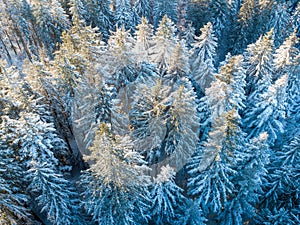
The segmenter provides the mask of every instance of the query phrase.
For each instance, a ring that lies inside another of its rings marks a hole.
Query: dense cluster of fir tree
[[[300,18],[300,3],[296,0],[74,0],[0,0],[0,149],[0,224],[11,225],[32,224],[74,225],[78,224],[125,225],[147,224],[152,225],[195,225],[208,224],[237,225],[248,224],[283,225],[300,224],[300,65],[299,36]]]

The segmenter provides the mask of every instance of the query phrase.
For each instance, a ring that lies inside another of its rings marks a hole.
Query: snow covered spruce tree
[[[9,0],[5,1],[1,1],[0,5],[1,11],[1,46],[5,49],[3,53],[3,57],[7,57],[9,64],[16,60],[12,54],[19,57],[19,56],[23,55],[31,61],[38,52],[42,44],[40,41],[40,37],[37,37],[36,32],[34,29],[35,24],[33,23],[34,17],[32,13],[32,9],[28,1],[20,1]],[[17,45],[12,44],[17,42]]]
[[[73,198],[76,194],[72,189],[72,184],[63,177],[59,168],[59,162],[55,157],[56,151],[66,151],[66,145],[56,134],[52,124],[49,124],[42,121],[38,115],[31,113],[21,113],[18,120],[5,117],[2,123],[1,130],[3,134],[2,138],[4,139],[8,147],[12,149],[19,158],[24,170],[27,169],[23,185],[28,184],[28,187],[26,193],[30,199],[30,203],[32,208],[37,210],[41,213],[45,213],[47,220],[54,224],[72,224],[72,222],[76,217],[74,213],[75,207],[73,203]]]
[[[173,82],[179,81],[180,84],[180,78],[186,78],[190,71],[189,64],[189,60],[187,56],[188,55],[188,51],[187,49],[184,41],[179,41],[173,51],[172,55],[172,59],[170,62],[167,73],[166,78],[169,79]]]
[[[109,33],[114,27],[114,18],[113,14],[110,9],[109,5],[109,1],[97,0],[87,0],[86,9],[86,14],[82,16],[87,19],[87,24],[89,24],[93,27],[97,27],[103,36],[106,41],[109,37]]]
[[[287,104],[288,102],[287,108],[287,112],[289,117],[292,117],[292,122],[294,118],[297,122],[300,118],[298,112],[299,112],[300,94],[300,90],[299,86],[300,80],[299,76],[300,68],[300,54],[298,54],[293,61],[288,74],[289,74],[287,92]]]
[[[203,215],[203,214],[202,210],[199,210],[199,206],[200,204],[198,201],[189,199],[187,197],[186,201],[187,201],[184,211],[184,215],[183,213],[181,214],[179,222],[176,224],[185,225],[204,225],[207,221],[207,220]]]
[[[195,149],[198,138],[197,134],[199,127],[198,123],[199,119],[197,113],[196,96],[190,82],[185,78],[178,79],[173,88],[168,85],[170,80],[154,79],[148,78],[145,83],[138,84],[136,89],[129,116],[130,126],[133,128],[131,133],[138,149],[146,156],[146,160],[151,164],[165,161],[176,169],[180,169],[185,164],[187,159],[192,155]]]
[[[236,42],[234,46],[234,53],[238,53],[241,54],[248,45],[254,42],[259,38],[259,36],[267,31],[269,29],[272,27],[267,27],[270,15],[270,10],[272,3],[271,1],[264,1],[250,0],[242,1],[240,9],[238,13],[238,17],[237,24],[235,32],[234,39]]]
[[[298,39],[294,31],[283,43],[276,51],[274,57],[274,65],[276,73],[276,77],[282,76],[286,74],[288,75],[287,94],[287,115],[289,120],[293,123],[295,112],[296,105],[298,105],[300,91],[298,86],[299,82],[299,78],[298,74],[299,70],[299,55],[300,55],[299,51],[296,47],[297,43],[298,43]]]
[[[24,175],[25,177],[25,171],[24,166],[20,162],[20,158],[18,153],[18,149],[13,148],[11,143],[13,139],[7,138],[11,134],[7,130],[6,118],[17,118],[19,114],[24,108],[23,96],[21,86],[22,84],[18,77],[20,71],[14,67],[4,68],[1,64],[0,69],[1,80],[0,78],[0,101],[1,105],[0,112],[1,117],[0,132],[0,207],[0,223],[11,225],[19,223],[32,223],[31,211],[27,206],[29,199],[23,187],[25,182]]]
[[[235,56],[228,59],[220,69],[219,74],[215,75],[216,79],[206,91],[208,103],[212,111],[211,120],[212,126],[207,139],[203,144],[199,146],[197,151],[188,166],[190,177],[188,181],[188,185],[189,195],[198,201],[206,216],[212,213],[220,214],[223,208],[231,199],[236,189],[234,179],[237,175],[237,165],[242,159],[245,146],[245,134],[241,129],[241,119],[237,110],[243,107],[242,102],[244,98],[243,92],[239,92],[235,87],[239,86],[243,88],[244,74],[242,67],[242,56]]]
[[[0,224],[9,224],[7,225],[17,224],[23,221],[30,223],[30,214],[25,204],[28,203],[28,198],[25,193],[22,187],[22,181],[24,181],[24,175],[25,173],[24,168],[21,167],[19,161],[16,159],[14,149],[8,147],[4,138],[1,138],[0,143]],[[4,137],[4,130],[0,129],[1,137]],[[1,128],[3,126],[1,123]]]
[[[261,212],[262,220],[266,224],[297,224],[300,222],[299,211],[300,213],[299,200],[299,185],[300,181],[299,176],[300,167],[299,169],[300,151],[300,140],[298,135],[289,142],[290,143],[272,154],[270,166],[268,168],[269,171],[268,176],[268,181],[264,183],[265,193],[262,203],[263,209]]]
[[[194,44],[195,38],[195,28],[193,27],[191,22],[187,22],[185,25],[185,28],[183,32],[182,37],[185,41],[188,48],[189,49],[193,48],[192,47],[193,42]]]
[[[248,134],[248,138],[256,137],[263,132],[267,132],[269,136],[269,143],[272,147],[278,138],[280,134],[284,132],[284,128],[286,113],[286,99],[287,75],[284,75],[275,82],[275,84],[271,85],[265,93],[259,95],[259,99],[254,106],[247,108],[245,112],[244,123],[245,128]]]
[[[78,88],[88,82],[92,82],[96,80],[95,75],[98,71],[96,71],[95,64],[97,64],[97,59],[100,53],[100,38],[96,31],[98,29],[93,29],[89,26],[86,26],[84,21],[79,18],[78,12],[74,8],[73,23],[72,28],[62,34],[62,43],[59,50],[55,52],[55,56],[48,69],[52,72],[49,73],[54,75],[48,81],[52,84],[47,86],[55,89],[55,92],[50,94],[57,94],[57,98],[61,101],[60,107],[65,107],[65,109],[60,109],[71,115],[68,122],[70,123],[72,119],[71,110],[75,100],[74,99]],[[56,108],[60,106],[52,106]]]
[[[136,71],[134,66],[134,56],[132,51],[134,43],[134,37],[133,39],[130,33],[130,30],[126,30],[124,24],[120,27],[117,27],[115,32],[112,33],[108,41],[108,52],[111,56],[111,62],[108,63],[110,66],[111,71],[109,71],[109,75],[112,75],[109,78],[113,83],[116,88],[120,88],[120,87],[125,85],[134,80],[136,75]]]
[[[137,25],[135,35],[135,39],[136,39],[133,50],[135,56],[138,62],[148,61],[149,53],[149,48],[153,45],[152,41],[153,33],[153,26],[147,22],[149,21],[144,17],[142,17],[141,22],[141,23]]]
[[[211,112],[212,121],[216,119],[224,113],[229,111],[234,108],[240,112],[244,107],[243,100],[244,102],[245,96],[244,90],[245,84],[245,72],[242,66],[243,62],[243,57],[240,55],[231,57],[229,53],[226,60],[220,68],[218,73],[214,76],[216,80],[212,82],[210,87],[206,89],[206,93],[208,104],[210,108]]]
[[[86,1],[84,0],[69,0],[69,2],[67,4],[69,8],[69,10],[72,16],[72,20],[74,20],[74,15],[76,18],[76,16],[81,20],[82,20],[86,21],[88,18],[88,13],[87,8],[85,4]]]
[[[176,224],[180,224],[179,221],[181,216],[185,210],[186,203],[186,199],[183,194],[183,189],[177,186],[174,180],[175,174],[176,174],[173,168],[168,165],[161,168],[161,171],[154,180],[154,184],[151,188],[151,196],[152,202],[151,215],[151,219],[155,224],[159,225]]]
[[[56,51],[56,42],[60,43],[62,39],[60,39],[62,32],[70,28],[70,23],[66,14],[66,13],[62,7],[60,2],[56,0],[48,1],[50,0],[33,0],[31,2],[33,14],[36,20],[36,24],[38,25],[37,30],[38,34],[41,38],[42,41],[47,49],[49,54],[52,54],[55,49]]]
[[[214,34],[213,28],[211,23],[209,21],[204,27],[200,29],[201,33],[200,37],[195,36],[196,42],[192,44],[193,48],[192,50],[193,54],[190,58],[191,74],[196,81],[197,81],[201,88],[204,93],[205,89],[209,87],[211,83],[214,79],[213,75],[215,71],[214,64],[216,56],[217,40]]]
[[[198,139],[199,120],[197,110],[196,100],[196,96],[191,84],[186,78],[182,78],[178,83],[176,90],[172,94],[172,103],[169,110],[168,114],[167,127],[167,133],[164,142],[164,150],[168,156],[170,154],[169,163],[174,168],[178,169],[182,168],[190,158],[195,151]]]
[[[214,121],[206,142],[198,148],[198,152],[194,155],[188,166],[190,177],[188,180],[189,195],[194,198],[200,203],[199,208],[203,210],[205,217],[215,212],[218,216],[222,212],[222,208],[230,201],[232,196],[235,191],[234,179],[237,173],[236,168],[237,164],[241,159],[240,153],[243,149],[245,144],[244,134],[239,127],[238,120],[239,120],[237,112],[233,109]]]
[[[132,142],[128,136],[123,137],[113,134],[107,124],[102,123],[96,133],[95,139],[93,144],[90,148],[91,154],[85,158],[90,162],[90,168],[82,174],[80,183],[85,189],[82,193],[82,199],[84,207],[88,213],[92,216],[93,220],[100,225],[118,224],[122,225],[133,224],[143,224],[148,220],[150,206],[148,188],[149,182],[149,178],[145,173],[148,169],[141,155],[135,150]]]
[[[260,217],[257,212],[257,208],[256,208],[264,194],[263,188],[265,184],[267,177],[267,171],[269,160],[270,151],[267,138],[268,138],[267,133],[262,133],[258,137],[251,140],[246,144],[244,149],[242,149],[242,156],[240,161],[237,167],[237,174],[234,180],[235,186],[235,190],[232,194],[232,199],[226,203],[223,211],[220,217],[220,224],[228,225],[241,224],[251,221],[258,221]]]
[[[282,43],[289,35],[289,33],[291,33],[293,28],[291,24],[291,14],[287,11],[289,11],[289,3],[282,1],[277,1],[277,5],[273,3],[271,12],[272,12],[270,20],[270,24],[269,27],[273,27],[274,29],[274,43],[276,47],[277,47],[282,44]]]
[[[162,73],[164,73],[168,67],[172,58],[173,49],[174,49],[177,43],[176,30],[176,28],[174,24],[171,19],[169,19],[167,15],[165,15],[160,22],[156,32],[153,38],[154,46],[153,46],[149,49],[150,53],[150,57],[149,62],[154,63],[159,68]]]
[[[163,83],[161,79],[148,78],[145,83],[138,83],[134,95],[134,100],[132,103],[131,110],[129,113],[129,118],[130,124],[132,128],[132,137],[139,150],[145,155],[147,162],[152,163],[158,160],[162,157],[162,152],[160,152],[161,146],[167,131],[165,126],[167,118],[167,110],[170,108],[172,99],[170,95],[171,89],[170,87]]]
[[[245,55],[245,63],[244,67],[246,71],[246,82],[247,80],[246,95],[248,96],[247,101],[248,105],[255,104],[254,102],[257,97],[260,93],[264,93],[272,83],[274,74],[273,73],[273,41],[274,43],[273,36],[273,30],[272,30],[266,34],[258,39],[254,44],[250,44],[246,50]]]
[[[218,55],[220,59],[223,56],[227,55],[226,54],[226,43],[229,38],[226,38],[225,34],[230,34],[227,29],[230,28],[230,1],[224,0],[215,0],[210,2],[209,9],[211,16],[210,22],[211,20],[215,30],[215,32],[219,40],[219,50],[221,50]]]
[[[131,4],[129,0],[116,0],[116,6],[115,17],[116,25],[119,27],[124,26],[126,30],[134,30],[137,24],[135,24],[134,18],[134,14],[131,8]],[[140,21],[135,21],[138,22]]]
[[[279,77],[289,72],[292,69],[289,67],[293,66],[293,64],[295,57],[299,54],[299,50],[296,47],[297,44],[299,40],[298,39],[296,35],[296,31],[295,31],[288,37],[287,37],[285,41],[276,50],[274,56],[274,65],[276,73],[276,77]]]

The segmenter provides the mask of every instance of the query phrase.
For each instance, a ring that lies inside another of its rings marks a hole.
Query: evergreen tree
[[[75,210],[79,209],[74,205],[78,203],[71,199],[77,197],[75,192],[72,190],[71,185],[62,175],[57,173],[54,167],[50,164],[46,162],[38,162],[32,161],[26,178],[30,180],[30,185],[28,186],[28,190],[32,196],[34,196],[35,200],[41,209],[41,213],[45,212],[49,221],[56,225],[68,224],[75,224],[73,222],[76,218]]]
[[[55,119],[61,128],[69,132],[65,137],[71,141],[70,139],[73,135],[72,129],[71,127],[76,115],[78,116],[78,109],[76,106],[81,99],[82,90],[85,90],[84,93],[89,93],[90,86],[95,85],[101,80],[105,70],[105,67],[101,71],[101,76],[99,76],[98,63],[102,59],[99,54],[103,52],[99,36],[96,32],[97,29],[93,29],[89,26],[85,25],[84,21],[80,20],[76,10],[73,19],[73,26],[68,32],[64,32],[62,36],[63,42],[59,50],[55,53],[55,57],[47,69],[49,71],[50,77],[43,77],[42,81],[42,85],[45,89],[48,99],[53,110],[64,116],[56,116]]]
[[[28,113],[22,113],[20,118],[17,120],[5,118],[4,125],[2,129],[5,135],[4,137],[10,148],[14,149],[24,167],[29,170],[26,173],[26,179],[29,185],[27,194],[32,198],[32,205],[36,200],[39,206],[38,210],[47,214],[47,219],[55,224],[71,224],[71,214],[72,198],[71,185],[63,178],[58,169],[59,164],[54,155],[59,155],[62,151],[66,151],[65,143],[55,134],[55,130],[52,125],[41,121],[38,115]]]
[[[187,205],[185,209],[184,216],[181,217],[178,224],[185,225],[204,225],[207,220],[203,215],[203,213],[199,208],[200,203],[198,201],[194,201],[189,199],[187,199]]]
[[[147,19],[144,17],[142,17],[142,20],[140,24],[138,25],[137,26],[135,34],[136,41],[134,47],[133,51],[136,57],[137,57],[137,61],[140,62],[147,61],[149,56],[149,48],[153,45],[152,41],[153,33],[153,29],[152,25],[148,23]]]
[[[245,93],[245,88],[246,84],[245,77],[246,79],[245,71],[243,68],[243,57],[240,55],[231,57],[229,53],[223,65],[220,67],[219,71],[215,76],[217,80],[226,83],[227,87],[226,93],[225,104],[226,104],[224,108],[227,110],[232,110],[230,109],[235,108],[240,111],[245,107],[244,103],[243,103],[246,98]]]
[[[259,38],[254,44],[250,44],[247,49],[245,55],[245,65],[247,86],[246,89],[246,95],[249,96],[247,101],[249,105],[254,101],[260,93],[264,93],[272,83],[273,79],[273,30],[272,30],[262,37]]]
[[[82,192],[84,206],[87,211],[98,224],[140,224],[141,221],[147,220],[149,207],[147,190],[146,189],[150,179],[144,174],[148,169],[140,154],[134,150],[134,147],[128,136],[123,137],[112,134],[109,128],[106,124],[101,124],[100,129],[97,131],[94,142],[90,149],[91,154],[85,158],[91,162],[90,168],[81,176],[81,184],[89,187]]]
[[[130,1],[128,0],[117,0],[116,3],[116,8],[115,15],[116,25],[119,27],[123,26],[127,29],[125,30],[134,30],[136,25],[138,25],[134,23],[134,17],[133,13],[131,9]],[[139,22],[138,20],[137,22]]]
[[[97,27],[103,36],[106,41],[109,37],[109,31],[113,29],[114,18],[109,6],[109,1],[95,0],[86,0],[86,7],[89,24],[93,27]]]
[[[169,76],[175,81],[179,79],[188,75],[190,70],[189,66],[188,57],[187,58],[188,52],[184,42],[182,41],[178,43],[173,51],[172,58],[171,56],[171,61],[169,65],[168,72]]]
[[[168,68],[168,67],[172,58],[172,51],[175,47],[177,42],[177,39],[175,35],[176,29],[176,28],[173,22],[165,15],[162,19],[157,30],[155,35],[153,39],[154,43],[154,46],[149,49],[150,53],[150,61],[151,63],[155,63],[162,73],[163,72]]]
[[[269,168],[268,182],[264,185],[266,189],[266,194],[264,199],[264,203],[265,209],[262,213],[263,217],[264,215],[265,224],[270,224],[272,223],[277,224],[281,223],[288,224],[296,224],[300,221],[299,214],[300,210],[299,205],[299,165],[300,155],[299,146],[300,140],[297,135],[290,143],[290,144],[285,146],[280,150],[274,153],[271,159],[271,164]]]
[[[248,134],[248,138],[257,137],[261,133],[266,131],[269,135],[269,143],[272,147],[279,134],[284,132],[284,121],[286,113],[286,93],[287,79],[287,75],[285,75],[280,78],[274,84],[269,87],[267,92],[261,94],[259,98],[260,100],[256,102],[255,106],[248,108],[245,113],[244,125],[246,128]]]
[[[70,8],[69,10],[72,16],[72,20],[75,21],[76,16],[79,20],[83,20],[86,21],[88,18],[88,12],[86,8],[86,1],[84,0],[69,0],[69,4],[68,4]]]
[[[23,190],[22,189],[22,183],[24,172],[15,156],[15,153],[13,149],[8,147],[4,138],[5,135],[3,127],[3,124],[1,124],[1,129],[0,152],[0,215],[0,223],[9,225],[16,224],[22,221],[27,221],[27,223],[30,223],[29,215],[29,211],[24,204],[28,203],[28,199]]]
[[[293,26],[294,29],[299,31],[300,23],[299,14],[300,16],[300,4],[298,3],[294,3],[295,7],[295,9],[292,15],[292,20],[291,18]]]
[[[299,86],[300,79],[299,76],[300,68],[299,64],[300,60],[300,54],[298,54],[294,59],[290,68],[288,81],[287,94],[287,98],[288,106],[287,110],[288,116],[295,117],[291,120],[295,119],[297,120],[300,119],[300,118],[297,112],[299,112],[300,91]]]
[[[293,123],[297,123],[297,119],[295,117],[295,110],[297,107],[299,99],[299,90],[298,85],[299,81],[297,67],[298,69],[299,65],[297,61],[299,57],[299,50],[295,47],[298,43],[298,39],[296,36],[296,32],[294,32],[286,39],[280,47],[276,50],[274,58],[274,65],[277,77],[283,76],[284,74],[288,74],[287,95],[287,103],[286,107],[287,119],[287,130],[294,129]],[[289,136],[289,131],[286,132]]]
[[[196,41],[193,45],[193,49],[192,50],[193,54],[190,60],[191,69],[191,73],[193,77],[199,84],[203,92],[209,87],[211,83],[214,79],[213,74],[215,71],[214,65],[216,54],[217,43],[217,39],[214,34],[213,28],[211,23],[209,22],[200,30],[202,34],[198,37],[195,37]]]
[[[134,100],[132,103],[131,111],[129,112],[129,116],[130,124],[132,127],[132,134],[134,142],[136,146],[142,153],[146,155],[147,162],[152,163],[163,157],[162,154],[163,154],[160,150],[163,141],[167,131],[165,126],[167,117],[166,114],[171,105],[172,99],[170,95],[170,87],[164,84],[161,79],[154,79],[148,78],[145,83],[137,83],[136,90],[134,94]]]
[[[217,43],[217,39],[214,33],[213,29],[213,25],[209,22],[204,27],[200,29],[201,33],[200,37],[195,37],[195,38],[197,42],[193,44],[193,49],[195,56],[194,55],[195,59],[196,62],[192,64],[192,67],[196,67],[197,64],[202,61],[207,61],[205,60],[211,59],[213,63],[216,52]]]
[[[155,80],[148,78],[144,84],[138,84],[135,92],[134,97],[129,115],[130,126],[132,127],[132,134],[135,142],[138,149],[144,153],[148,162],[153,163],[163,161],[166,157],[171,156],[166,160],[172,167],[180,169],[185,164],[187,159],[191,156],[195,149],[198,138],[199,119],[197,110],[196,97],[190,82],[185,78],[178,80],[174,87],[174,92],[168,84],[168,79],[165,84],[161,79]]]
[[[22,163],[28,167],[30,167],[31,160],[35,160],[39,159],[54,165],[58,165],[58,161],[54,155],[60,152],[66,151],[66,146],[64,142],[59,138],[55,132],[53,125],[46,122],[41,121],[40,117],[33,113],[26,113],[22,112],[18,120],[5,117],[5,125],[4,127],[7,141],[13,141],[12,146],[19,156],[22,161]]]
[[[123,24],[121,28],[117,27],[116,31],[112,33],[108,41],[108,53],[112,56],[112,60],[110,63],[112,71],[110,73],[113,79],[116,83],[117,87],[123,86],[129,82],[134,81],[136,74],[135,68],[133,67],[134,61],[134,56],[132,52],[134,41],[131,35],[129,30],[125,30],[125,26]]]
[[[259,36],[267,31],[267,29],[271,29],[267,26],[270,18],[272,6],[272,2],[270,1],[248,0],[243,1],[238,14],[238,22],[235,33],[239,35],[234,38],[236,44],[234,47],[234,53],[242,53],[245,47],[259,38]]]
[[[195,35],[195,29],[192,24],[192,22],[187,22],[183,32],[183,38],[185,41],[188,48],[189,49],[191,49],[193,45],[193,44],[195,41],[196,36]]]
[[[242,152],[245,146],[245,135],[240,128],[241,124],[241,119],[237,110],[243,108],[242,100],[244,99],[243,86],[245,86],[244,81],[245,76],[242,67],[242,56],[237,56],[231,57],[229,56],[220,69],[218,74],[216,74],[216,80],[212,83],[211,87],[206,90],[207,100],[212,114],[210,120],[212,124],[212,128],[208,135],[208,139],[204,144],[199,146],[198,151],[193,157],[189,166],[188,165],[190,177],[188,182],[189,194],[199,200],[200,205],[206,215],[213,212],[221,212],[221,208],[225,206],[235,191],[234,182],[237,173],[236,169],[237,163],[241,161],[242,156]],[[240,90],[235,89],[240,86]]]
[[[22,83],[20,82],[19,75],[20,71],[17,68],[13,67],[6,68],[1,65],[0,66],[0,72],[1,76],[0,81],[1,86],[0,87],[0,98],[1,104],[0,113],[1,117],[5,115],[6,116],[8,116],[12,118],[17,118],[19,113],[24,109],[24,105],[22,101],[25,97],[21,94],[22,92],[22,87],[21,89]],[[2,122],[2,117],[1,120]]]
[[[32,6],[33,14],[36,20],[38,27],[38,33],[47,49],[49,54],[53,53],[56,48],[56,43],[61,43],[61,35],[63,31],[69,29],[70,25],[67,15],[59,2],[56,0],[48,1],[50,0],[35,0],[31,2]]]
[[[183,206],[186,204],[186,200],[183,194],[183,190],[177,186],[174,180],[175,172],[173,168],[168,165],[161,168],[161,172],[157,176],[154,181],[153,187],[151,189],[152,207],[151,212],[154,223],[158,225],[169,224],[176,224],[184,210]]]
[[[279,77],[289,72],[292,69],[290,68],[293,64],[293,62],[295,58],[299,52],[299,50],[295,47],[298,42],[298,39],[296,35],[296,32],[294,32],[286,39],[278,49],[276,49],[274,56],[274,65],[277,76],[275,77]]]
[[[202,0],[198,0],[200,1],[190,1],[187,8],[187,20],[192,22],[193,25],[196,31],[197,31],[206,24],[210,21],[210,13],[208,13],[209,11],[209,5],[210,1]]]
[[[225,205],[225,209],[222,213],[220,217],[221,224],[227,225],[232,224],[241,224],[247,221],[254,220],[258,218],[256,206],[259,202],[260,198],[264,193],[262,189],[266,180],[267,176],[267,168],[269,161],[269,154],[270,154],[267,142],[268,137],[267,133],[261,133],[258,138],[251,139],[249,144],[245,145],[245,147],[242,151],[243,154],[242,159],[237,167],[238,173],[234,181],[236,189],[231,200]]]
[[[205,215],[215,212],[216,213],[220,213],[223,208],[231,198],[236,189],[234,185],[233,180],[237,174],[236,168],[237,164],[241,159],[240,153],[244,149],[245,141],[245,135],[239,126],[240,120],[239,116],[235,109],[234,109],[223,114],[221,117],[214,120],[208,139],[192,159],[188,167],[190,176],[188,181],[189,195],[195,197],[200,204],[200,206],[204,211]]]
[[[245,76],[244,71],[242,67],[242,63],[243,57],[239,55],[231,57],[229,54],[228,57],[223,66],[219,69],[219,73],[215,75],[216,80],[212,82],[211,86],[206,89],[207,100],[211,111],[212,120],[216,119],[224,113],[229,111],[235,108],[240,111],[244,106],[243,101],[245,98],[244,90],[243,89],[245,86]]]
[[[33,54],[37,55],[40,45],[41,44],[39,38],[34,30],[34,18],[32,14],[32,9],[28,2],[23,0],[21,1],[16,1],[8,0],[1,3],[2,17],[1,19],[2,23],[2,35],[1,41],[6,49],[6,53],[8,57],[10,57],[9,48],[16,54],[20,56],[22,54],[26,54],[26,57],[32,62]],[[5,41],[10,43],[10,47],[6,47]]]
[[[274,42],[275,46],[279,46],[288,36],[290,32],[292,32],[291,27],[292,29],[290,17],[290,13],[288,11],[288,3],[279,2],[281,3],[277,3],[273,10],[274,12],[270,20],[270,27],[273,27],[274,29]]]
[[[195,92],[194,92],[190,82],[183,78],[181,81],[182,82],[176,91],[172,95],[173,100],[170,108],[168,114],[169,119],[167,122],[167,135],[165,141],[165,152],[170,155],[169,164],[175,168],[179,169],[184,166],[189,159],[195,151],[198,138],[199,119],[198,117]]]
[[[204,96],[200,98],[198,104],[198,115],[200,119],[200,123],[199,134],[200,141],[206,140],[207,138],[207,136],[211,126],[211,120],[212,118],[211,111],[207,96]]]
[[[213,0],[215,1],[210,1],[210,4],[209,8],[211,11],[211,15],[213,22],[214,27],[219,38],[221,37],[221,33],[222,31],[226,26],[228,22],[229,12],[229,1],[225,0]],[[220,39],[218,40],[223,40],[221,39]]]

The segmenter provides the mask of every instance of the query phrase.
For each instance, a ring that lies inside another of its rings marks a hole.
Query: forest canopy
[[[267,225],[300,224],[300,44],[300,3],[296,0],[0,0],[0,224],[11,225],[141,225],[195,225],[210,224],[225,225],[262,224]]]

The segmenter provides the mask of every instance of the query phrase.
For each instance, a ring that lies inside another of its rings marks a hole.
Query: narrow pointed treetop
[[[265,92],[272,83],[273,77],[273,48],[274,44],[273,33],[273,29],[266,34],[258,39],[254,44],[250,44],[247,49],[245,53],[245,63],[244,67],[246,71],[246,79],[247,83],[246,94],[249,95],[249,99],[255,99],[259,93]]]
[[[165,15],[162,19],[157,30],[155,35],[153,38],[154,46],[150,48],[150,62],[155,63],[160,70],[161,71],[165,71],[168,67],[172,59],[172,53],[178,41],[176,35],[176,28],[173,22]]]
[[[133,47],[134,39],[132,38],[129,30],[125,30],[125,26],[123,25],[120,27],[116,27],[116,31],[112,32],[112,33],[108,41],[108,50],[112,56],[113,57],[113,61],[109,63],[111,63],[111,65],[113,72],[117,72],[118,70],[122,69],[127,66],[132,65],[134,62],[132,51]]]
[[[140,62],[148,60],[149,54],[149,48],[153,45],[152,41],[153,33],[153,29],[152,25],[148,23],[148,20],[144,17],[143,16],[141,22],[138,26],[137,24],[135,35],[136,40],[135,45],[133,49],[133,51],[137,58],[138,62]]]
[[[214,33],[212,24],[209,21],[204,27],[200,29],[201,33],[200,37],[195,36],[195,42],[192,44],[193,48],[191,49],[192,53],[192,57],[190,59],[191,75],[192,73],[193,78],[197,81],[201,88],[203,93],[205,92],[205,89],[209,87],[214,78],[213,74],[215,73],[214,62],[216,57],[217,39]]]
[[[214,33],[213,26],[209,21],[204,27],[200,29],[201,33],[200,37],[195,37],[196,40],[194,44],[193,43],[194,52],[197,56],[197,63],[206,61],[208,59],[212,59],[213,62],[216,53],[217,43],[217,38]]]

